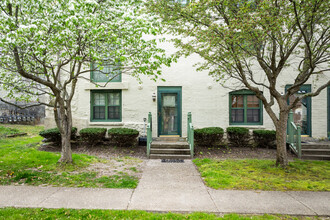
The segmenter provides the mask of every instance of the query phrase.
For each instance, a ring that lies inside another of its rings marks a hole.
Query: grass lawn
[[[170,213],[154,213],[143,211],[138,211],[104,210],[84,210],[62,209],[41,209],[19,208],[4,208],[0,210],[0,219],[68,219],[135,219],[152,219],[154,220],[159,219],[163,220],[168,219],[175,220],[188,219],[197,220],[202,219],[209,220],[213,219],[234,220],[246,220],[250,219],[255,220],[269,220],[292,219],[319,219],[316,217],[298,217],[278,215],[261,215],[257,216],[245,215],[229,214],[222,216],[218,216],[213,214],[201,213],[184,214]]]
[[[19,130],[15,128],[5,127],[4,126],[0,126],[0,138],[4,138],[8,135],[11,135],[20,133],[20,131]]]
[[[106,164],[109,161],[99,159],[99,158],[83,154],[73,154],[73,159],[74,163],[69,165],[60,165],[57,162],[60,157],[60,153],[37,151],[38,148],[42,139],[38,134],[44,127],[39,126],[23,126],[13,125],[9,127],[13,127],[29,134],[25,137],[7,138],[0,138],[0,185],[7,185],[17,184],[28,185],[41,185],[45,186],[50,185],[55,186],[78,187],[93,187],[116,188],[135,188],[138,182],[138,178],[130,176],[123,172],[120,172],[115,175],[105,176],[98,176],[98,173],[93,171],[87,170],[86,168],[95,163],[102,163]]]
[[[303,161],[297,160],[290,163],[287,169],[280,168],[275,166],[275,162],[271,160],[259,160],[255,159],[235,160],[194,159],[194,162],[197,166],[201,175],[208,186],[217,189],[257,190],[277,190],[284,191],[288,190],[293,191],[330,191],[330,161]]]

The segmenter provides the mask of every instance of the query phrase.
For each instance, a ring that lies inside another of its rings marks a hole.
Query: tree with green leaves
[[[169,65],[171,59],[166,57],[163,50],[158,48],[156,42],[151,36],[155,35],[162,29],[156,19],[140,12],[144,8],[142,0],[29,0],[5,0],[0,2],[0,63],[1,85],[8,91],[7,96],[1,99],[7,102],[12,99],[29,101],[32,97],[43,95],[52,97],[52,101],[42,103],[53,107],[56,124],[60,131],[62,138],[62,151],[59,163],[72,163],[70,138],[72,125],[72,112],[71,103],[74,96],[78,80],[85,78],[83,74],[96,70],[102,72],[104,65],[112,65],[114,69],[119,68],[123,72],[139,78],[139,74],[149,75],[155,80],[160,74],[160,68],[162,64]],[[111,74],[109,81],[116,76]]]
[[[318,95],[323,89],[330,85],[329,77],[330,51],[329,45],[330,37],[330,0],[194,0],[186,1],[148,0],[148,9],[161,19],[168,32],[176,36],[174,43],[179,50],[178,56],[187,56],[196,52],[205,62],[199,64],[198,70],[208,70],[211,76],[228,87],[233,85],[253,91],[262,102],[265,109],[276,127],[277,155],[276,164],[284,167],[288,165],[286,146],[286,134],[288,114],[304,98]],[[298,92],[301,86],[309,80],[319,77],[323,79],[317,83],[321,84],[311,92],[295,97],[289,104],[288,99]],[[289,88],[284,92],[280,85],[281,81],[289,71],[293,78],[286,84],[290,84]]]

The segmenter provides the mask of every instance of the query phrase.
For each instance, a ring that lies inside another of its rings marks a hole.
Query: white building
[[[163,68],[163,77],[167,82],[155,82],[144,76],[140,76],[144,84],[139,84],[135,78],[128,75],[122,74],[104,87],[97,87],[92,83],[85,80],[79,80],[74,99],[72,103],[73,119],[73,125],[81,129],[87,127],[104,127],[108,128],[119,127],[126,127],[138,129],[143,135],[144,118],[147,118],[148,112],[152,113],[153,138],[162,135],[177,135],[187,137],[187,113],[191,111],[194,127],[198,128],[216,126],[224,128],[231,126],[241,126],[253,129],[275,129],[272,121],[264,109],[261,102],[250,92],[238,87],[236,91],[225,88],[208,76],[208,72],[197,72],[193,65],[201,59],[196,55],[181,59],[169,68]],[[295,110],[295,120],[302,125],[302,134],[318,138],[327,137],[329,130],[329,101],[330,95],[329,89],[321,92],[319,96],[305,99]],[[279,89],[285,92],[286,86],[292,84],[296,74],[293,69],[283,73],[278,83]],[[312,77],[297,95],[316,89],[315,85],[328,81],[329,76],[322,76],[317,79]],[[46,128],[55,127],[52,109],[46,109]],[[101,84],[107,80],[97,72],[84,75]],[[175,50],[172,46],[166,45],[166,49],[170,52]]]

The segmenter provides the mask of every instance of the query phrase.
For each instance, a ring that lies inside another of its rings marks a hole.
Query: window
[[[189,4],[190,2],[190,0],[172,0],[172,2],[182,4],[180,5],[185,6]]]
[[[121,96],[121,90],[103,90],[101,91],[92,91],[91,94],[91,121],[121,121],[121,107],[122,103]]]
[[[92,71],[91,74],[91,78],[93,82],[108,82],[110,79],[112,83],[113,82],[121,82],[121,65],[119,64],[116,65],[105,62],[100,66],[96,65],[98,64],[92,63],[91,65],[91,69],[95,71]]]
[[[239,91],[232,92],[229,94],[230,102],[230,124],[233,125],[235,124],[240,125],[240,124],[245,125],[261,125],[263,120],[262,115],[262,102],[258,99],[254,93],[248,90],[241,90]]]

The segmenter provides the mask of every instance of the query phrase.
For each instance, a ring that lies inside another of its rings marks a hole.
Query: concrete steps
[[[189,155],[178,155],[162,154],[150,154],[149,160],[150,159],[191,159],[191,156]]]
[[[311,160],[330,160],[330,143],[322,143],[312,142],[308,142],[306,143],[302,143],[302,159]]]
[[[153,140],[151,144],[150,153],[150,159],[191,159],[190,150],[189,146],[185,138],[177,137],[159,137],[157,138],[153,138]]]

